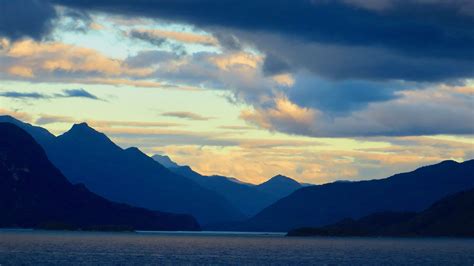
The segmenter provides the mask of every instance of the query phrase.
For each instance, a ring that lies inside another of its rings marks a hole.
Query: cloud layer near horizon
[[[34,0],[0,1],[0,100],[28,99],[28,104],[34,105],[34,99],[47,99],[58,96],[105,100],[86,102],[99,109],[106,102],[111,104],[100,111],[111,109],[116,91],[104,94],[96,88],[128,89],[123,98],[131,99],[135,88],[146,88],[144,94],[156,97],[151,91],[162,89],[184,92],[170,101],[176,102],[176,108],[159,109],[161,102],[141,106],[143,99],[133,106],[135,117],[120,112],[134,123],[120,117],[87,119],[125,144],[144,147],[150,152],[163,151],[208,173],[214,170],[223,174],[256,176],[288,168],[288,175],[316,176],[329,181],[333,164],[322,161],[336,161],[344,166],[334,176],[343,177],[366,176],[375,177],[374,170],[383,163],[393,170],[446,158],[470,158],[469,141],[445,144],[456,148],[441,147],[443,141],[432,135],[446,134],[472,137],[474,129],[474,3],[469,0],[377,0],[298,0],[294,1],[138,0]],[[342,138],[382,139],[394,144],[384,150],[334,150],[320,154],[319,148],[305,154],[306,141],[281,139],[272,136],[280,133],[289,138],[313,138],[330,137],[336,143]],[[201,113],[197,105],[208,106],[208,102],[182,103],[184,98],[192,99],[199,93],[209,91],[218,94],[237,112],[226,112],[223,107]],[[36,112],[36,123],[48,126],[75,121],[51,107],[49,116]],[[227,135],[228,131],[239,136],[252,131],[266,132],[264,137],[247,140]],[[39,84],[58,85],[55,90],[44,92],[32,87]],[[33,84],[28,91],[10,87],[16,83]],[[237,160],[245,161],[245,170],[235,169],[231,164]],[[84,86],[88,91],[64,91],[63,88]],[[211,129],[223,134],[220,138],[211,137]],[[222,123],[221,115],[233,123]],[[155,117],[144,119],[152,111]]]

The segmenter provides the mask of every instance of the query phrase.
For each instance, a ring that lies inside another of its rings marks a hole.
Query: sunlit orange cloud
[[[12,75],[21,77],[30,78],[34,77],[33,71],[31,68],[22,66],[11,66],[7,71],[8,73]]]
[[[152,37],[161,38],[165,38],[174,40],[179,42],[196,44],[211,45],[218,45],[218,41],[212,36],[204,34],[199,34],[187,32],[177,31],[171,31],[155,29],[151,30],[152,29],[139,29],[135,30],[141,33],[145,33]]]
[[[474,93],[474,80],[464,80],[465,84],[461,86],[455,86],[444,84],[438,85],[439,91],[448,94],[453,92],[456,93],[469,95],[473,95]]]
[[[57,70],[61,70],[69,72],[87,72],[100,73],[106,76],[117,76],[126,75],[130,76],[143,77],[152,73],[155,70],[151,68],[133,68],[126,65],[120,60],[107,57],[92,49],[75,46],[58,42],[44,42],[40,43],[30,40],[23,40],[12,44],[0,54],[8,57],[15,58],[14,65],[8,68],[16,70],[13,74],[23,74],[21,76],[32,77],[38,72],[53,72]]]
[[[456,87],[455,86],[454,91],[461,94],[474,95],[474,86],[463,86],[461,87]]]
[[[137,146],[150,155],[157,153],[165,153],[180,164],[189,165],[198,172],[208,175],[218,174],[235,177],[250,183],[260,183],[277,174],[287,175],[303,182],[319,184],[340,180],[353,180],[383,178],[399,172],[415,170],[418,166],[433,164],[449,158],[460,161],[470,159],[474,155],[472,140],[468,138],[459,140],[441,139],[437,136],[364,138],[364,141],[383,142],[385,147],[369,146],[365,148],[333,147],[331,143],[322,143],[317,139],[312,140],[284,139],[243,138],[239,132],[224,132],[217,137],[214,131],[202,132],[160,127],[179,127],[179,124],[158,122],[85,120],[92,126],[105,133],[122,147]],[[43,115],[35,123],[47,125],[56,121],[73,124],[77,119],[65,116]],[[0,109],[0,113],[9,114],[26,121],[34,120],[29,114]],[[188,138],[187,143],[180,143],[181,138]],[[161,136],[172,137],[162,139]]]
[[[288,126],[295,125],[304,125],[309,128],[315,120],[316,114],[313,110],[306,108],[302,108],[288,100],[286,97],[281,96],[275,99],[275,107],[266,109],[245,110],[241,112],[240,117],[242,119],[258,126],[269,130],[273,130],[273,121],[276,120],[280,122],[287,123]]]
[[[317,144],[298,145],[303,143],[295,143],[291,146],[277,145],[270,148],[261,148],[251,145],[252,141],[232,147],[223,148],[211,147],[169,145],[164,147],[149,148],[147,152],[152,153],[159,152],[168,154],[179,163],[191,165],[197,171],[208,175],[217,174],[233,176],[251,183],[259,183],[276,174],[284,174],[295,178],[300,181],[318,184],[339,180],[353,180],[383,178],[399,172],[410,171],[424,165],[434,164],[447,159],[452,159],[460,161],[471,159],[474,154],[472,150],[472,142],[454,141],[441,141],[442,145],[434,146],[437,141],[424,137],[404,137],[402,138],[387,138],[394,142],[389,147],[364,149],[319,149]],[[408,138],[410,142],[403,144]],[[237,160],[239,164],[235,164]]]
[[[179,163],[191,165],[198,172],[209,175],[217,174],[235,177],[246,182],[255,183],[260,183],[277,174],[283,174],[294,178],[302,182],[308,182],[318,184],[326,183],[336,180],[355,179],[359,178],[359,165],[355,164],[353,160],[345,159],[346,153],[342,151],[338,153],[326,151],[310,152],[303,147],[296,149],[272,149],[264,152],[255,150],[250,148],[241,148],[231,147],[227,149],[220,149],[209,147],[187,146],[171,146],[160,147],[151,151],[164,153],[169,155]],[[359,158],[365,159],[362,153],[354,153],[353,155]],[[297,149],[303,156],[292,153]],[[377,165],[377,167],[386,167],[381,165]],[[371,175],[365,178],[372,178]],[[386,173],[391,174],[390,170]]]
[[[57,42],[50,42],[38,43],[31,40],[25,40],[11,44],[5,49],[0,51],[0,56],[4,56],[16,59],[3,64],[0,61],[0,71],[9,74],[14,78],[17,77],[24,78],[31,81],[39,81],[69,83],[88,84],[101,84],[119,86],[126,86],[193,91],[202,91],[202,88],[190,85],[172,84],[156,81],[147,77],[157,69],[150,67],[143,68],[139,67],[130,67],[121,60],[107,57],[92,49],[84,48]],[[58,70],[69,73],[86,73],[78,78],[73,75],[63,76]]]
[[[218,67],[222,70],[228,70],[234,67],[245,67],[255,69],[263,62],[262,56],[260,56],[244,52],[235,52],[237,53],[224,54],[217,56],[210,57],[210,61],[214,63]]]
[[[272,77],[274,81],[278,83],[280,85],[288,87],[292,87],[294,85],[295,81],[292,75],[287,73],[288,74],[282,74],[276,75]]]

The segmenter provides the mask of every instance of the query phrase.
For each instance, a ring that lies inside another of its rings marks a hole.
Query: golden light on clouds
[[[218,42],[213,36],[205,34],[198,34],[189,32],[175,31],[164,30],[156,29],[138,29],[134,31],[144,34],[146,34],[151,37],[157,38],[161,38],[174,40],[180,42],[193,44],[214,45],[218,45]]]
[[[0,52],[0,54],[16,59],[13,66],[9,69],[17,70],[12,73],[17,75],[21,74],[24,77],[33,77],[32,73],[61,71],[70,72],[93,72],[101,73],[106,76],[119,76],[123,75],[138,76],[145,76],[150,74],[155,70],[151,68],[129,67],[121,60],[107,57],[92,49],[56,42],[48,42],[40,43],[30,40],[17,41],[11,45],[4,51]]]
[[[211,57],[210,60],[212,62],[222,70],[228,70],[234,67],[245,67],[255,69],[258,65],[262,63],[263,58],[260,56],[244,52],[236,52],[238,53],[225,54],[217,56]]]
[[[20,66],[13,66],[9,68],[8,69],[8,73],[12,75],[21,77],[30,78],[34,77],[34,74],[32,69],[28,67]]]
[[[312,110],[307,108],[303,108],[293,103],[284,97],[280,97],[275,100],[275,106],[271,108],[266,109],[244,110],[241,113],[240,117],[245,120],[262,128],[273,130],[273,121],[278,121],[281,123],[287,123],[288,126],[295,125],[302,125],[310,128],[312,124],[316,117],[316,113]]]
[[[288,87],[292,87],[294,85],[295,81],[292,75],[287,73],[283,74],[276,75],[272,77],[275,82],[276,82],[280,85]]]

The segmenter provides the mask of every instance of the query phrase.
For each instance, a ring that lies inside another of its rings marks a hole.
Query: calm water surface
[[[313,264],[320,265],[465,265],[474,266],[474,239],[413,239],[391,238],[289,238],[278,235],[244,234],[222,234],[202,233],[198,234],[176,233],[103,233],[81,232],[29,231],[0,231],[0,265],[23,265],[27,264],[42,265],[145,265],[167,264],[171,265],[182,264],[215,264],[284,265]]]

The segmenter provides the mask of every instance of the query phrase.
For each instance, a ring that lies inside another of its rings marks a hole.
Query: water
[[[42,265],[103,265],[214,264],[287,265],[306,264],[331,265],[474,265],[474,239],[414,239],[392,238],[289,238],[276,234],[266,235],[262,234],[170,233],[107,233],[85,232],[27,231],[0,231],[0,265],[23,265],[27,264]]]

